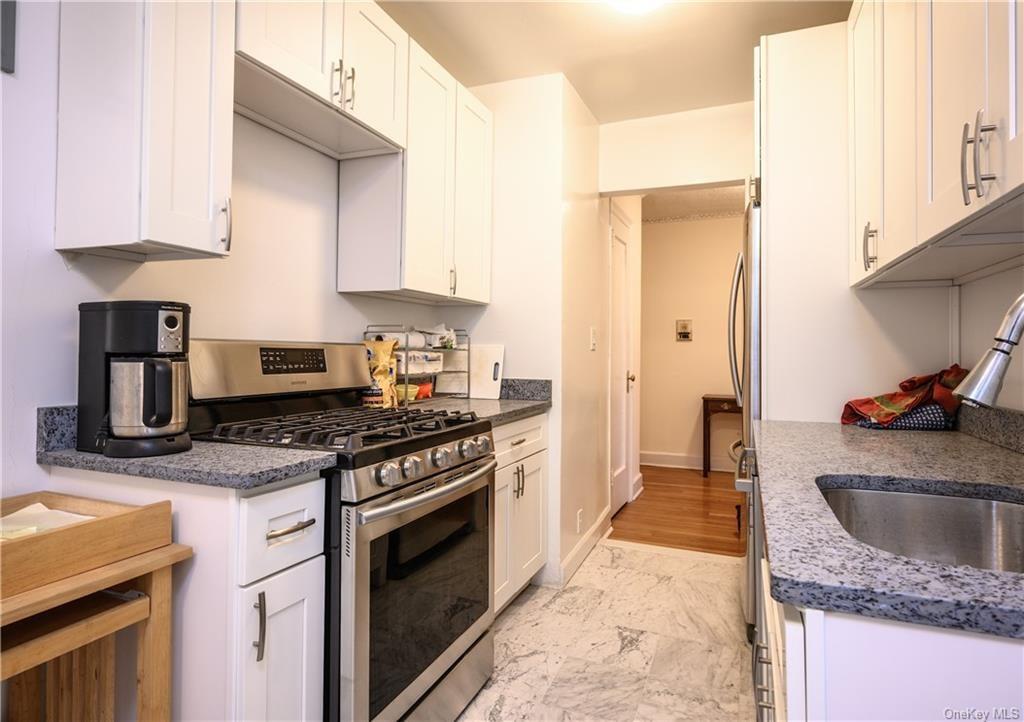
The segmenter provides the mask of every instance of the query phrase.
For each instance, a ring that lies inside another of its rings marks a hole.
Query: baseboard
[[[640,465],[658,466],[662,467],[692,469],[699,470],[703,468],[703,460],[701,456],[697,456],[672,452],[640,451]],[[727,456],[721,456],[711,455],[711,469],[716,471],[733,472],[736,464]]]
[[[632,484],[632,493],[630,501],[635,501],[643,491],[643,478],[642,473],[637,473]]]
[[[565,584],[577,570],[590,552],[605,535],[610,526],[610,505],[603,510],[594,524],[581,538],[574,547],[560,564],[561,580],[561,585]]]

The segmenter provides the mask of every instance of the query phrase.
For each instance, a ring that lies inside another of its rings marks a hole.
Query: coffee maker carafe
[[[82,451],[101,453],[111,457],[145,457],[187,451],[193,444],[187,431],[189,380],[187,355],[190,308],[187,304],[155,301],[111,301],[79,304],[80,317],[77,448]]]

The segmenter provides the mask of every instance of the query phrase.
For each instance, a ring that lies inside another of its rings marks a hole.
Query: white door
[[[514,492],[516,485],[513,481],[511,538],[511,573],[513,588],[518,590],[543,566],[545,554],[545,527],[544,500],[547,478],[547,452],[543,451],[528,457],[513,466],[519,468],[518,493]]]
[[[613,208],[610,218],[611,262],[611,322],[610,329],[611,377],[610,422],[611,444],[610,462],[611,470],[611,514],[615,514],[631,498],[631,481],[629,472],[631,413],[630,395],[632,370],[628,367],[630,350],[628,260],[629,236],[629,227]]]
[[[849,26],[850,119],[851,195],[850,282],[854,283],[876,269],[881,221],[880,203],[881,175],[881,151],[880,124],[881,90],[879,79],[880,37],[879,5],[867,0],[852,8]]]
[[[343,90],[344,94],[343,109],[373,129],[404,147],[406,141],[409,59],[409,36],[382,8],[373,2],[347,0],[344,6],[344,36],[343,49],[344,77]]]
[[[457,94],[454,241],[454,260],[453,295],[458,298],[483,303],[489,302],[491,274],[493,134],[492,113],[466,88],[459,84]]]
[[[498,470],[495,475],[494,554],[494,600],[495,610],[500,609],[510,599],[513,590],[510,564],[511,538],[511,514],[513,498],[517,480],[516,465],[510,465]]]
[[[882,214],[877,253],[879,268],[917,245],[916,216],[916,160],[915,77],[916,63],[914,38],[916,30],[915,2],[884,2],[876,7],[882,18],[882,158]]]
[[[228,2],[150,2],[146,22],[147,46],[144,84],[147,99],[143,116],[142,209],[140,216],[140,240],[223,254],[230,250],[230,196],[232,159],[234,72],[234,4]]]
[[[403,258],[403,288],[443,296],[450,296],[453,283],[452,253],[453,243],[456,104],[457,84],[453,77],[416,43],[410,39],[408,112],[409,118],[406,153],[406,197],[405,238]]]
[[[1012,0],[1008,2],[992,2],[989,6],[989,90],[990,108],[985,122],[996,125],[996,130],[988,136],[982,167],[983,171],[994,174],[996,178],[985,186],[991,200],[1024,182],[1024,0]]]
[[[319,556],[237,591],[239,630],[236,665],[240,675],[239,693],[241,720],[322,720],[324,633],[325,559]],[[261,649],[261,616],[263,621],[262,659],[257,659]]]
[[[342,0],[321,0],[286,2],[269,2],[241,0],[236,3],[237,21],[236,50],[300,86],[332,103],[340,102],[340,75],[337,71],[342,52],[344,6]]]
[[[965,204],[965,185],[973,181],[973,145],[963,143],[966,124],[968,136],[973,137],[976,115],[979,110],[988,111],[987,18],[990,2],[939,2],[922,3],[917,9],[918,44],[918,137],[919,141],[918,236],[921,241],[929,239],[975,210],[984,202],[973,190],[968,190]]]

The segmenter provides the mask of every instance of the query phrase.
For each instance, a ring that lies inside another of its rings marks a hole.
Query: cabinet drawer
[[[547,448],[547,415],[539,415],[493,428],[496,461],[499,469],[503,467]]]
[[[240,503],[239,524],[239,585],[245,585],[323,552],[325,497],[325,480],[319,479],[272,492],[242,499]]]

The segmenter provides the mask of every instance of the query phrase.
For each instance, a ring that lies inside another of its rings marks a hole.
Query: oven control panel
[[[259,347],[262,374],[323,373],[327,372],[325,352],[323,348],[284,348]]]

